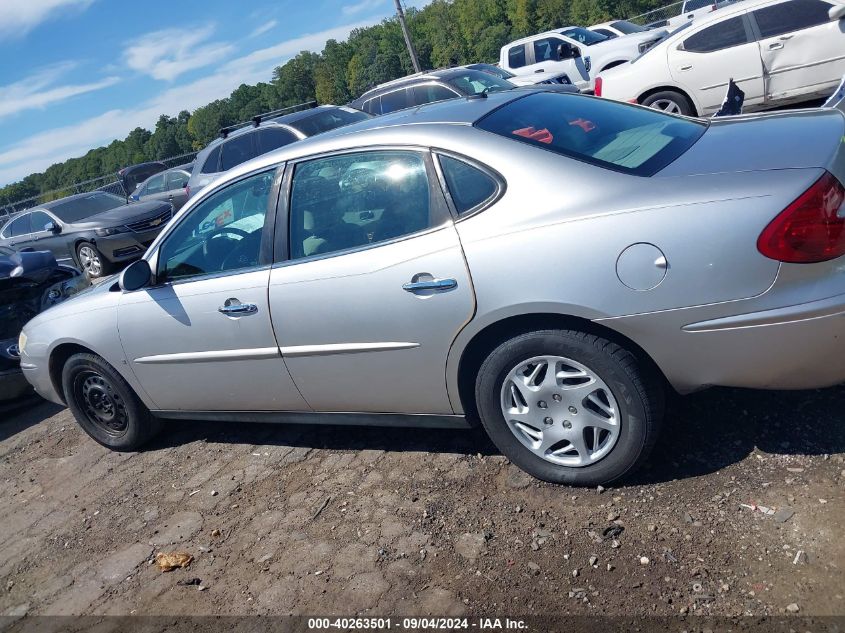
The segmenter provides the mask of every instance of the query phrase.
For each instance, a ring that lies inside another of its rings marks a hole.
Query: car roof
[[[59,205],[71,201],[95,195],[103,195],[123,199],[122,196],[118,196],[109,192],[95,190],[93,191],[77,194],[75,194],[40,204],[20,212],[21,213],[25,213],[40,210],[50,210]]]
[[[376,86],[370,89],[351,102],[354,103],[361,103],[378,94],[428,81],[440,79],[446,79],[459,74],[468,70],[474,70],[480,72],[484,72],[472,66],[495,66],[492,64],[479,63],[436,69],[405,76]]]

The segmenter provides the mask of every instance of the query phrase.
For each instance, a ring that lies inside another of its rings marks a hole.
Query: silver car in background
[[[845,381],[845,298],[844,115],[838,110],[799,111],[704,121],[591,97],[534,90],[451,100],[381,117],[290,145],[231,170],[184,207],[143,256],[116,278],[35,317],[24,329],[20,343],[22,368],[41,396],[68,405],[81,426],[97,441],[116,450],[135,450],[169,418],[464,427],[479,420],[497,447],[519,467],[546,481],[585,485],[608,484],[633,472],[645,460],[659,433],[666,389],[686,393],[714,385],[771,389],[813,389]]]

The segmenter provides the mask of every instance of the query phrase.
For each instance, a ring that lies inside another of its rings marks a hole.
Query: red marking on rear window
[[[529,127],[519,129],[513,131],[513,134],[525,137],[542,143],[549,144],[553,143],[553,136],[548,129],[544,128],[540,130],[537,130],[533,127],[529,126]]]
[[[572,126],[577,126],[581,128],[586,132],[589,132],[596,128],[596,125],[591,121],[581,118],[568,122]]]

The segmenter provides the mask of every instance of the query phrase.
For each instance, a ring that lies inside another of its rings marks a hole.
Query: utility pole
[[[410,33],[407,26],[403,9],[399,0],[394,0],[398,18],[400,22],[406,44],[415,72],[420,73],[421,69],[418,58],[411,39]]]

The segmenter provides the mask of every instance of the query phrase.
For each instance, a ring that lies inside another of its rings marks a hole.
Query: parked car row
[[[688,22],[633,61],[602,73],[596,81],[595,93],[604,97],[646,105],[674,113],[695,116],[709,115],[719,109],[730,78],[745,94],[745,110],[752,111],[829,96],[845,73],[845,4],[840,0],[746,0],[720,8]]]

